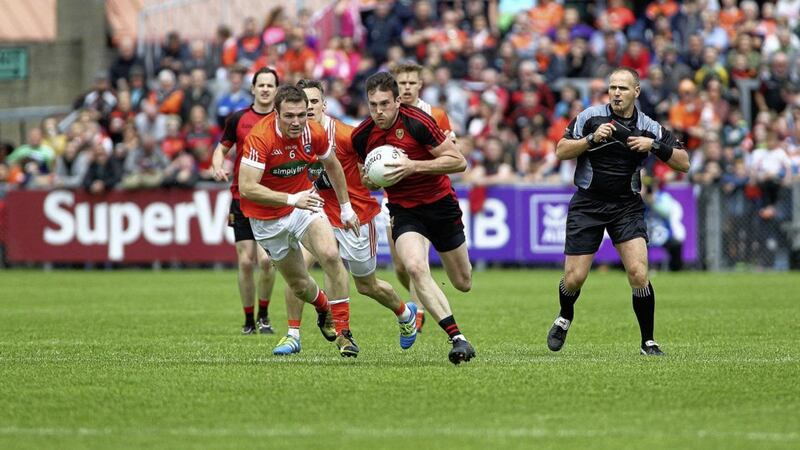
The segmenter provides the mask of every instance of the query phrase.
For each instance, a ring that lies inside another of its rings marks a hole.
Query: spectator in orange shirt
[[[719,14],[719,25],[727,32],[730,39],[734,39],[737,33],[737,26],[744,21],[745,17],[743,12],[737,5],[737,0],[723,0]]]
[[[686,143],[687,150],[693,150],[700,145],[704,130],[699,126],[702,110],[702,106],[697,96],[696,87],[694,83],[691,79],[683,79],[678,86],[679,101],[671,107],[669,114],[669,119],[670,125],[676,134],[679,140]]]
[[[532,8],[529,12],[533,31],[539,34],[546,34],[560,24],[564,16],[564,10],[561,5],[551,0],[539,0],[538,5]]]
[[[613,29],[623,30],[637,21],[631,9],[626,6],[623,0],[609,0],[607,10],[606,8],[607,20]]]
[[[645,14],[650,21],[655,21],[656,17],[660,15],[663,15],[670,18],[677,14],[679,10],[679,4],[672,0],[658,0],[647,6]]]
[[[452,10],[448,10],[443,13],[441,27],[433,37],[433,41],[438,43],[442,50],[442,55],[445,61],[452,62],[457,59],[464,49],[468,39],[467,35],[463,30],[459,29],[458,14]]]
[[[316,55],[313,50],[306,45],[304,34],[301,29],[294,29],[289,36],[288,43],[288,48],[283,57],[287,71],[287,77],[292,79],[297,78],[312,78],[315,65]]]

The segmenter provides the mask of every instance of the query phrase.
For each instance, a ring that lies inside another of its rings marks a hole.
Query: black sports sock
[[[452,315],[451,315],[438,322],[440,326],[448,335],[451,339],[455,336],[461,334],[454,318]]]
[[[642,345],[649,340],[654,340],[654,323],[655,297],[652,285],[648,282],[647,286],[643,288],[633,288],[632,293],[632,300],[633,308],[639,324],[641,335],[641,341]]]
[[[561,309],[560,312],[560,316],[567,320],[572,321],[574,317],[574,306],[580,294],[580,290],[574,291],[570,291],[566,288],[564,278],[562,277],[559,284],[559,297]]]
[[[243,307],[245,318],[245,324],[248,325],[255,325],[254,314],[254,309],[253,305],[248,307]]]
[[[270,302],[270,300],[263,299],[259,299],[259,306],[257,316],[260,319],[267,318],[268,316],[268,310]]]

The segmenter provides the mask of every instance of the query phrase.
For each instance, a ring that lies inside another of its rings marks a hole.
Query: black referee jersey
[[[580,191],[595,199],[614,201],[629,199],[637,195],[641,188],[640,170],[650,153],[632,151],[626,144],[627,138],[631,136],[647,136],[672,147],[680,147],[679,143],[672,133],[636,108],[630,118],[622,118],[613,113],[609,104],[587,108],[569,123],[563,137],[569,139],[580,139],[595,131],[601,124],[613,122],[617,129],[608,140],[589,149],[578,157],[574,179],[574,183]]]

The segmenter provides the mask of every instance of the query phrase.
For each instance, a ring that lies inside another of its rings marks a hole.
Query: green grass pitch
[[[796,274],[655,274],[653,280],[657,299],[656,336],[667,356],[649,359],[638,354],[638,331],[624,273],[592,271],[576,308],[576,319],[565,348],[557,355],[547,350],[544,337],[557,312],[558,272],[537,269],[475,272],[473,292],[464,295],[445,285],[460,327],[477,349],[477,359],[457,367],[448,363],[445,333],[431,320],[411,351],[400,351],[394,316],[371,300],[354,295],[350,322],[362,352],[357,359],[342,359],[317,331],[312,308],[305,309],[301,355],[272,357],[271,350],[286,329],[281,280],[270,313],[278,334],[271,336],[240,336],[241,317],[234,271],[40,271],[0,270],[0,448],[159,448],[424,449],[597,448],[698,449],[800,448],[800,276]],[[397,286],[393,275],[382,271],[380,275]]]

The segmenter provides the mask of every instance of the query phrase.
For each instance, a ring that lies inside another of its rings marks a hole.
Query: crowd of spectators
[[[368,115],[363,88],[367,76],[409,59],[424,66],[422,99],[447,110],[460,147],[471,167],[458,181],[476,185],[519,183],[570,184],[575,162],[556,160],[555,147],[570,120],[585,107],[607,102],[605,75],[621,64],[638,70],[643,82],[638,108],[678,134],[691,153],[692,168],[686,179],[698,186],[720,186],[733,207],[733,214],[765,221],[784,220],[789,210],[780,206],[800,168],[800,0],[754,1],[719,0],[653,1],[454,0],[450,1],[337,0],[333,6],[335,33],[323,42],[309,10],[290,18],[281,7],[243,19],[243,33],[234,36],[228,27],[220,26],[212,40],[184,41],[177,30],[170,33],[153,55],[156,64],[147,68],[132,39],[119,39],[110,69],[98,74],[92,87],[75,101],[75,111],[63,120],[47,119],[17,147],[5,142],[0,149],[0,181],[24,187],[70,187],[98,194],[113,188],[191,187],[199,181],[211,181],[210,158],[229,113],[250,105],[249,76],[263,66],[274,66],[285,84],[303,78],[323,79],[327,85],[328,113],[355,124]],[[681,179],[655,158],[646,171],[655,183]],[[741,98],[751,95],[752,117],[743,115]],[[755,80],[756,90],[741,90],[739,80]],[[726,252],[742,252],[738,238]],[[728,226],[725,231],[735,237],[745,232]]]

